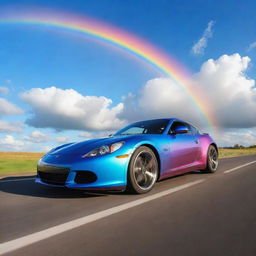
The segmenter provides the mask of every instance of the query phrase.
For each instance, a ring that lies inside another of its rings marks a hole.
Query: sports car
[[[55,148],[50,151],[39,160],[37,167],[37,174],[36,182],[46,185],[66,187],[74,189],[119,191],[123,191],[127,189],[135,193],[146,193],[152,189],[156,181],[195,170],[213,173],[217,170],[218,164],[218,149],[216,144],[212,138],[206,133],[200,133],[195,127],[188,123],[175,118],[165,118],[138,122],[131,124],[112,135],[106,138],[94,139],[76,143],[70,143]]]

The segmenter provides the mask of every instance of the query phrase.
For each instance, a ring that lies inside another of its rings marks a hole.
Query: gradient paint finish
[[[108,43],[124,50],[128,53],[135,55],[147,63],[160,70],[162,74],[174,80],[176,84],[184,89],[186,93],[190,96],[198,110],[202,113],[210,127],[217,127],[216,119],[213,114],[212,108],[209,104],[209,101],[204,93],[199,88],[197,85],[191,82],[190,75],[174,58],[172,58],[146,41],[140,38],[115,27],[91,18],[76,15],[59,11],[53,12],[52,10],[31,8],[19,8],[14,12],[12,7],[1,11],[0,23],[29,24],[38,25],[62,29],[84,34],[91,36],[97,39]]]
[[[155,150],[160,162],[160,175],[159,179],[163,179],[169,177],[194,170],[204,169],[206,165],[208,146],[214,142],[209,135],[199,133],[195,135],[183,134],[170,135],[168,132],[173,121],[178,119],[169,119],[169,123],[166,128],[163,134],[151,134],[129,135],[116,136],[107,138],[86,141],[69,145],[49,154],[45,155],[40,161],[50,165],[70,168],[70,172],[67,180],[65,186],[69,188],[94,189],[102,189],[111,190],[118,187],[121,191],[127,184],[127,174],[130,157],[137,148],[145,144]],[[110,145],[123,140],[125,143],[123,147],[113,153],[95,157],[87,158],[81,157],[90,151],[103,145]],[[78,184],[74,182],[76,171],[82,171],[84,170],[91,171],[96,174],[98,178],[95,182],[87,184]],[[126,158],[117,158],[117,156],[127,154],[130,156]],[[48,185],[38,178],[37,182]]]

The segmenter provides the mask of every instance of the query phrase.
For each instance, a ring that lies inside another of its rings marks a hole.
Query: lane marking
[[[28,180],[33,180],[36,178],[24,178],[20,179],[17,179],[3,180],[4,181],[0,180],[0,183],[13,182],[21,181]]]
[[[195,185],[203,182],[207,179],[200,179],[193,182],[190,182],[167,190],[139,199],[114,207],[105,210],[86,216],[70,221],[44,230],[37,232],[6,242],[0,244],[0,254],[4,254],[24,247],[40,241],[73,229],[81,226],[112,215],[126,210],[145,203],[168,195]]]
[[[250,165],[256,163],[256,159],[255,161],[249,162],[245,164],[241,165],[231,169],[224,171],[224,173],[229,173],[237,170]]]

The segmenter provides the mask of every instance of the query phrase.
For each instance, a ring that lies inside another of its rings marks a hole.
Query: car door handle
[[[197,140],[195,140],[195,143],[198,144],[200,142]]]

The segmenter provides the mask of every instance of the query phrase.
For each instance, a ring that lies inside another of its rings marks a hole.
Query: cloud
[[[41,143],[48,142],[50,139],[50,137],[46,134],[36,130],[37,131],[33,131],[30,135],[26,136],[24,136],[24,140],[27,141],[29,141],[35,143]]]
[[[204,53],[205,48],[206,48],[208,43],[208,39],[212,37],[213,33],[212,31],[212,27],[213,27],[215,23],[214,21],[210,21],[207,26],[207,27],[204,31],[202,36],[193,46],[191,50],[191,52],[195,55],[200,55]]]
[[[207,99],[221,128],[246,128],[256,126],[256,94],[255,81],[247,76],[246,72],[248,68],[250,61],[249,57],[242,57],[237,53],[232,55],[224,55],[216,60],[210,59],[202,65],[200,71],[193,76],[192,81],[203,93]],[[121,118],[129,120],[129,122],[138,120],[165,117],[178,117],[186,120],[200,127],[204,127],[207,125],[204,118],[187,93],[183,89],[170,79],[166,78],[158,78],[148,81],[137,94],[129,94],[123,98],[124,109],[121,114]]]
[[[123,104],[120,103],[115,106],[111,107],[112,103],[111,99],[105,97],[89,96],[85,96],[72,89],[67,89],[65,90],[54,87],[44,89],[38,88],[34,88],[22,94],[21,97],[27,104],[31,106],[33,115],[31,118],[27,119],[26,123],[34,127],[41,128],[49,127],[61,130],[63,129],[84,130],[104,130],[115,129],[123,126],[124,121],[119,119],[117,116],[123,109]]]
[[[140,94],[138,103],[140,107],[146,115],[151,118],[163,117],[167,117],[171,116],[176,117],[178,114],[178,117],[187,120],[191,122],[200,122],[200,115],[196,109],[194,104],[188,95],[184,92],[183,88],[177,86],[171,79],[163,78],[159,78],[148,81],[142,89]]]
[[[236,144],[247,146],[255,145],[256,143],[256,128],[252,128],[254,129],[229,129],[224,132],[216,137],[217,141],[219,142],[219,146],[233,146]]]
[[[18,151],[22,150],[25,144],[23,141],[18,140],[14,139],[14,137],[10,135],[6,135],[4,138],[0,139],[0,149],[4,151],[11,150]]]
[[[0,132],[16,132],[20,133],[22,132],[24,128],[24,124],[20,122],[11,122],[0,120]]]
[[[94,136],[93,137],[93,132],[82,132],[78,134],[78,136],[86,140],[92,139]]]
[[[177,117],[185,120],[204,130],[208,130],[205,118],[195,105],[190,96],[170,78],[156,78],[148,81],[135,93],[126,95],[119,104],[111,107],[112,101],[106,97],[86,96],[80,94],[74,90],[64,90],[53,87],[44,89],[36,88],[29,90],[21,95],[22,99],[31,106],[33,116],[26,122],[35,127],[48,127],[58,129],[68,129],[85,130],[77,135],[84,139],[88,139],[105,136],[115,130],[127,123],[146,119],[168,117]],[[198,73],[194,74],[192,78],[192,82],[202,93],[207,98],[208,104],[212,109],[218,123],[224,131],[223,136],[218,139],[227,143],[229,139],[235,134],[231,132],[244,134],[242,137],[247,140],[248,144],[253,143],[254,135],[245,134],[243,129],[256,127],[256,93],[255,80],[251,78],[246,74],[251,60],[248,56],[243,57],[236,53],[232,55],[223,55],[216,59],[210,59],[203,63]],[[59,136],[58,143],[65,143],[67,138]],[[237,143],[240,143],[237,137]]]
[[[19,108],[5,99],[4,98],[0,98],[0,116],[9,115],[15,115],[22,114],[23,112],[23,110]]]
[[[206,125],[202,120],[204,120],[201,113],[200,114],[188,94],[172,80],[168,78],[157,78],[148,81],[140,90],[137,95],[129,94],[124,99],[124,110],[122,113],[121,117],[129,120],[129,122],[141,120],[145,119],[162,118],[171,117],[175,117],[183,119],[195,124]]]
[[[208,98],[210,105],[214,111],[219,123],[220,127],[225,128],[247,128],[256,126],[256,95],[255,80],[249,78],[246,74],[250,61],[250,57],[242,57],[238,54],[231,55],[224,55],[216,60],[210,59],[203,64],[199,72],[193,76],[195,80]]]
[[[77,135],[85,140],[88,140],[98,138],[103,138],[107,137],[111,134],[113,134],[116,132],[113,130],[111,131],[102,131],[86,132],[82,132]]]
[[[7,95],[9,92],[9,88],[7,87],[0,87],[0,94],[5,95]]]
[[[254,49],[255,47],[256,49],[256,42],[254,42],[250,44],[247,49],[248,52]]]
[[[57,137],[56,140],[58,143],[65,143],[69,141],[69,138],[62,136],[64,137]]]

